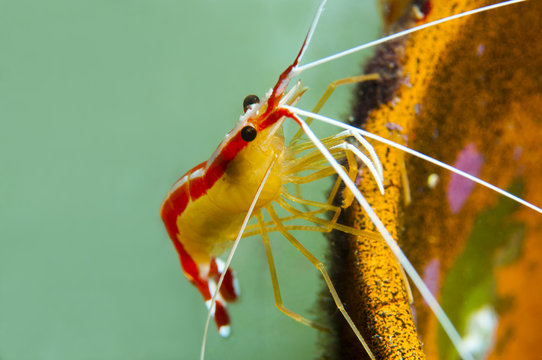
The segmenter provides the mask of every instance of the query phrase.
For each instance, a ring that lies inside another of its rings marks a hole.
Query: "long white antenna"
[[[310,140],[311,140],[332,166],[348,188],[352,191],[358,202],[362,207],[389,247],[412,280],[435,315],[462,358],[466,360],[473,360],[473,357],[465,347],[461,337],[440,305],[408,259],[397,244],[380,219],[355,185],[342,168],[304,121],[296,115],[292,114],[292,118],[296,120]],[[293,112],[295,108],[283,106]]]
[[[211,300],[205,324],[200,355],[200,360],[204,360],[207,336],[212,312],[215,306],[217,296],[218,296],[220,288],[224,280],[226,274],[244,231],[250,219],[257,202],[269,176],[272,168],[277,159],[273,159],[269,166],[248,210],[237,236],[229,253],[222,272]]]
[[[324,6],[327,1],[328,0],[322,0],[315,15],[311,24],[305,40],[305,42],[297,59],[298,62],[300,62],[306,51],[308,47],[320,18],[321,15],[324,9]]]
[[[424,24],[387,36],[349,49],[329,56],[298,67],[294,70],[292,76],[295,76],[308,69],[334,60],[351,54],[398,38],[426,28],[457,19],[474,14],[517,3],[526,1],[528,0],[509,0],[503,2],[475,9],[434,21]]]
[[[316,120],[324,122],[329,124],[356,132],[362,135],[393,147],[417,157],[441,167],[479,184],[496,192],[520,204],[530,208],[535,211],[542,214],[542,208],[541,208],[514,195],[494,185],[474,176],[452,166],[409,148],[405,146],[369,132],[321,115],[286,105],[282,108],[286,108],[292,112],[300,115],[310,117]]]

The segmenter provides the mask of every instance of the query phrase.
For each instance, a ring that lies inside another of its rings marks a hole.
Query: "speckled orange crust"
[[[455,163],[462,149],[474,149],[484,161],[478,176],[502,188],[512,189],[522,197],[540,206],[542,202],[542,189],[536,178],[542,174],[540,139],[542,135],[542,1],[532,0],[527,3],[515,5],[441,25],[412,35],[406,42],[397,42],[380,49],[377,55],[366,68],[366,72],[380,72],[384,80],[380,85],[362,84],[356,89],[359,100],[354,106],[355,121],[374,133],[405,141],[408,146],[451,164]],[[401,172],[404,157],[399,152],[374,144],[384,164],[386,195],[382,197],[371,179],[363,177],[360,188],[421,274],[432,270],[436,295],[460,332],[464,333],[467,326],[466,316],[487,304],[499,316],[494,341],[487,349],[491,359],[539,359],[540,353],[535,345],[542,341],[539,325],[542,320],[542,267],[539,259],[542,254],[542,217],[534,212],[506,202],[492,192],[476,186],[456,213],[451,209],[448,191],[450,173],[405,155],[412,198],[410,206],[404,204]],[[416,326],[423,340],[424,353],[431,359],[459,358],[415,290],[415,321],[414,325],[397,264],[383,242],[370,238],[347,239],[338,233],[332,240],[332,269],[341,295],[350,314],[359,325],[378,359],[405,359],[424,358],[416,330]],[[439,1],[432,1],[425,22],[489,4],[487,1]],[[337,359],[360,358],[357,345],[347,329],[337,326],[338,342],[327,357]],[[343,218],[359,228],[373,230],[361,209],[354,205]],[[433,189],[427,183],[428,175],[435,173],[441,179]],[[410,12],[401,19],[414,19]]]

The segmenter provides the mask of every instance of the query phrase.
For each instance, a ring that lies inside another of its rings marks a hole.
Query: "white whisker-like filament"
[[[381,194],[385,194],[384,193],[383,177],[382,176],[375,167],[369,158],[364,154],[358,148],[351,144],[345,143],[341,143],[330,148],[333,149],[341,149],[345,150],[350,151],[362,161],[367,167],[375,179],[381,193]]]
[[[379,45],[424,29],[457,19],[478,13],[487,11],[501,7],[523,2],[528,0],[511,0],[471,10],[437,20],[424,24],[405,30],[396,33],[343,51],[315,61],[297,67],[294,71],[295,75],[298,75],[306,70],[340,58],[360,51],[369,48]]]
[[[479,184],[508,198],[537,212],[542,214],[542,209],[535,205],[494,185],[465,172],[450,165],[419,152],[385,138],[371,133],[325,116],[289,106],[283,106],[292,112],[304,116],[310,117],[316,120],[330,124],[344,129],[348,129],[358,133],[363,136],[373,139],[377,141],[398,149],[443,168]]]
[[[367,151],[372,159],[383,181],[383,168],[379,158],[375,151],[373,146],[365,139],[358,133],[350,130],[346,130],[336,135],[341,138],[343,135],[350,136],[354,137]]]
[[[422,295],[422,296],[437,318],[446,333],[463,359],[468,360],[473,360],[472,355],[466,350],[461,337],[448,317],[438,302],[406,256],[395,241],[378,216],[364,197],[339,164],[320,141],[307,124],[300,118],[296,116],[296,120],[300,125],[307,136],[314,144],[341,178],[350,191],[352,192],[360,205],[364,210],[395,256]],[[285,107],[293,113],[295,112],[302,114],[296,108],[290,107]],[[311,113],[310,117],[313,118]]]
[[[300,118],[296,116],[296,120],[300,125],[307,136],[315,145],[334,169],[344,182],[346,187],[352,192],[360,205],[364,210],[395,256],[422,295],[424,299],[435,315],[462,358],[466,360],[473,360],[472,355],[466,350],[461,337],[448,317],[438,302],[406,256],[402,251],[371,206],[364,197],[339,164],[320,141],[307,124]],[[291,107],[286,107],[293,112],[298,109]],[[314,114],[308,116],[313,117]]]
[[[300,54],[297,61],[301,61],[305,53],[308,48],[317,25],[324,8],[325,4],[327,0],[322,0],[319,6],[311,24],[305,41],[305,46],[303,46]],[[291,75],[294,76],[296,75]]]

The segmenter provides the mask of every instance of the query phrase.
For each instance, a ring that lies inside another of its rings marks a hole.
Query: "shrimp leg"
[[[375,360],[375,358],[367,343],[348,314],[334,286],[324,265],[310,252],[287,230],[283,226],[279,218],[272,205],[267,205],[265,207],[273,221],[274,221],[282,235],[297,249],[320,271],[338,309],[348,323],[358,339],[371,359]]]
[[[261,235],[264,246],[269,267],[276,307],[282,312],[294,320],[318,330],[329,332],[330,330],[286,308],[283,303],[280,291],[276,269],[270,244],[268,234],[265,228],[263,216],[260,210],[256,214],[256,215],[260,228]]]

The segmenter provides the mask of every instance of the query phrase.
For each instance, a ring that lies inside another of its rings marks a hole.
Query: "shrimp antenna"
[[[270,112],[278,105],[281,98],[291,79],[297,75],[296,70],[309,45],[324,8],[324,6],[327,0],[322,0],[312,21],[306,36],[300,49],[293,62],[279,77],[279,79],[268,96],[268,112]]]
[[[211,299],[204,328],[202,343],[200,354],[200,360],[204,360],[207,336],[211,317],[213,312],[218,294],[235,252],[246,227],[252,215],[254,209],[274,165],[276,161],[276,157],[270,164],[263,178],[248,210],[237,236],[229,253],[222,272]]]
[[[523,2],[528,0],[509,0],[503,2],[471,10],[437,20],[424,24],[405,30],[399,32],[343,51],[300,66],[296,66],[292,72],[292,76],[298,75],[308,69],[334,60],[360,51],[413,33],[426,28],[457,19],[474,14],[487,11],[501,7]]]
[[[473,360],[473,356],[466,348],[461,337],[448,317],[438,302],[406,256],[397,244],[376,213],[340,165],[312,131],[305,121],[296,115],[296,113],[305,116],[305,112],[293,107],[287,106],[281,107],[285,112],[285,116],[289,117],[298,123],[306,135],[314,144],[341,178],[346,186],[353,194],[372,222],[384,239],[386,243],[422,295],[424,299],[435,315],[462,358],[466,360]],[[310,117],[317,114],[311,114]]]
[[[542,214],[542,210],[541,208],[514,195],[494,185],[445,163],[435,159],[429,156],[387,139],[369,132],[321,115],[289,106],[285,105],[283,107],[294,113],[304,116],[310,117],[316,120],[323,122],[352,131],[405,152],[441,167],[479,184],[510,199],[535,211]]]
[[[302,47],[299,54],[298,55],[296,60],[298,64],[302,59],[311,41],[317,25],[319,21],[321,15],[324,9],[325,4],[328,0],[322,0],[318,8],[316,13],[310,26]]]

